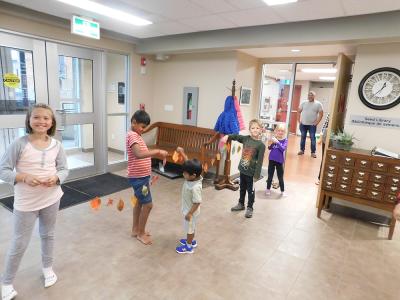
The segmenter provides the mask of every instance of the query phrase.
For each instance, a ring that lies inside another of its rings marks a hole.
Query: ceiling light
[[[291,49],[291,52],[300,52],[302,50],[298,49]]]
[[[305,68],[300,70],[305,73],[318,73],[331,74],[335,74],[337,70],[333,68]]]
[[[331,76],[320,76],[319,79],[321,80],[334,81],[336,78],[337,77]]]
[[[112,18],[124,22],[132,24],[138,26],[143,26],[152,24],[152,22],[144,19],[110,7],[88,0],[57,0],[58,1],[70,5],[92,12]]]
[[[263,0],[267,5],[271,6],[275,5],[279,5],[291,3],[297,2],[299,0]]]
[[[281,72],[285,73],[289,72],[289,70],[283,69],[279,70],[279,72]]]

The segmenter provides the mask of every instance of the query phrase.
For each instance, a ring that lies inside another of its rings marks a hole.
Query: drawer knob
[[[332,185],[332,182],[327,181],[327,185],[330,186]]]
[[[333,171],[335,168],[336,167],[330,166],[328,167],[330,171]]]
[[[351,160],[351,158],[346,158],[348,157],[345,158],[346,162],[352,161]]]
[[[380,169],[381,168],[385,165],[382,163],[377,163],[377,165]]]
[[[346,185],[342,184],[340,185],[342,189],[344,189],[348,186]]]
[[[381,179],[383,177],[380,175],[375,175],[376,180],[377,179]]]
[[[374,187],[376,188],[380,186],[380,184],[376,184],[375,182]]]
[[[329,178],[333,178],[334,176],[334,174],[327,174]]]
[[[396,187],[391,187],[391,190],[394,192],[398,190],[398,188]]]
[[[350,170],[348,169],[343,169],[344,173],[346,173],[346,174],[350,172]]]
[[[358,173],[360,176],[364,176],[365,174],[365,172],[358,172]]]
[[[348,179],[348,177],[344,177],[343,175],[342,180],[347,181]]]
[[[335,155],[331,155],[331,159],[334,160],[338,157]]]
[[[367,163],[367,161],[363,160],[361,160],[361,165],[366,165]]]
[[[356,192],[361,192],[363,190],[360,188],[356,188],[356,190],[355,188]]]
[[[400,166],[396,166],[394,167],[396,171],[400,171]]]
[[[357,180],[358,185],[359,184],[361,184],[365,181],[361,180]]]
[[[376,192],[372,192],[370,193],[374,196],[377,196],[379,194]]]
[[[391,180],[395,183],[398,183],[399,181],[399,179],[395,178],[394,178]]]

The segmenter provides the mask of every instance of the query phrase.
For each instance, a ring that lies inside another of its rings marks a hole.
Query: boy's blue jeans
[[[300,123],[301,138],[300,147],[301,151],[305,152],[305,146],[307,134],[307,131],[309,131],[311,143],[311,153],[315,153],[316,151],[316,137],[315,137],[317,125],[304,125]]]

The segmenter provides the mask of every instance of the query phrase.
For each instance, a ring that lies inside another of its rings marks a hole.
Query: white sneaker
[[[45,281],[44,283],[44,287],[47,288],[55,284],[56,283],[58,278],[57,277],[52,268],[51,267],[49,268],[43,268],[43,273]]]
[[[266,196],[270,196],[271,194],[271,190],[270,189],[266,189],[265,194]]]
[[[281,197],[287,197],[287,194],[285,192],[281,192]]]
[[[13,285],[3,285],[2,284],[1,289],[2,300],[9,300],[14,299],[17,295],[17,293],[13,287]]]

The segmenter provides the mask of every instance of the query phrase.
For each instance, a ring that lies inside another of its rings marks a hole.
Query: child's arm
[[[225,143],[232,141],[232,140],[237,141],[241,143],[245,142],[244,141],[245,136],[234,134],[230,134],[232,135],[225,135],[221,140]]]
[[[156,156],[157,155],[161,155],[164,159],[168,154],[168,152],[164,150],[158,149],[154,149],[146,151],[141,150],[139,144],[135,143],[131,146],[132,151],[135,156],[136,157],[140,159]]]
[[[176,152],[178,153],[183,157],[184,161],[188,160],[188,157],[184,151],[185,150],[181,147],[177,147]]]
[[[286,150],[288,144],[288,140],[286,139],[280,141],[278,140],[279,141],[275,144],[277,145],[277,149],[278,149],[283,152]]]
[[[68,175],[69,171],[67,165],[67,160],[65,152],[60,142],[60,148],[56,158],[56,169],[57,171],[55,175],[51,176],[46,179],[42,180],[42,184],[49,187],[58,184],[62,184],[66,179]]]
[[[195,211],[199,208],[200,204],[201,203],[193,203],[193,204],[189,212],[186,214],[185,218],[187,221],[191,221],[190,220],[192,217]]]
[[[0,161],[0,179],[12,185],[16,184],[18,182],[23,182],[28,175],[24,173],[17,173],[15,170],[15,166],[17,162],[19,154],[23,146],[22,143],[22,139],[19,139],[12,142],[7,148]]]
[[[262,143],[260,143],[260,144],[257,155],[257,163],[254,175],[254,179],[258,180],[260,178],[263,161],[264,157],[265,149],[265,145]]]

